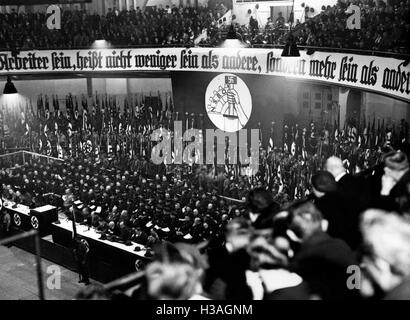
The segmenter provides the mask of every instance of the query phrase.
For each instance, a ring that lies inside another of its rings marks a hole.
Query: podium
[[[47,205],[37,208],[31,209],[27,206],[15,203],[10,201],[5,200],[4,203],[3,210],[7,210],[11,216],[12,224],[15,227],[22,230],[27,231],[32,229],[39,230],[40,235],[41,237],[46,236],[51,234],[51,224],[58,220],[57,208],[55,206]]]
[[[40,236],[50,235],[52,230],[51,229],[51,224],[57,221],[58,217],[57,208],[51,205],[47,205],[33,209],[31,209],[30,214],[30,224],[33,229],[40,229]]]

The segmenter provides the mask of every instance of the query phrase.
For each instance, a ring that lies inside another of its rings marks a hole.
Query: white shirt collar
[[[338,182],[345,174],[346,176],[346,172],[343,172],[341,173],[335,177],[335,181]]]
[[[256,221],[259,215],[259,213],[255,213],[249,212],[249,217],[252,223]]]

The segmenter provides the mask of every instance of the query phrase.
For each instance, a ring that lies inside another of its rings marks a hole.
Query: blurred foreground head
[[[325,170],[331,173],[335,179],[341,174],[346,172],[346,170],[341,159],[335,156],[330,156],[326,161],[325,166]]]
[[[233,252],[246,247],[249,243],[251,234],[251,226],[249,221],[242,218],[235,218],[228,222],[225,228],[225,234],[226,244],[228,251]]]
[[[398,286],[405,279],[409,279],[410,275],[410,221],[394,213],[388,213],[382,210],[370,209],[363,213],[360,226],[362,231],[364,248],[366,249],[363,260],[366,272],[367,280],[375,285],[386,293]],[[366,295],[371,295],[371,289],[370,292],[362,292]],[[363,288],[368,289],[368,285]]]
[[[156,249],[156,260],[146,267],[147,293],[151,299],[160,300],[186,300],[202,292],[201,280],[204,270],[207,266],[205,259],[200,254],[198,250],[193,246],[181,243],[173,244],[169,243],[165,243]]]
[[[325,194],[337,191],[337,185],[334,177],[330,172],[326,171],[320,171],[318,172],[312,176],[311,181],[313,192],[317,198],[319,198],[325,195]]]
[[[295,203],[289,207],[289,229],[303,242],[313,234],[318,231],[323,231],[323,218],[321,213],[314,204],[309,201],[300,201]]]
[[[263,188],[258,188],[253,189],[249,192],[247,202],[249,210],[254,214],[258,215],[257,219],[253,222],[255,227],[268,217],[275,213],[279,210],[279,205],[273,199],[272,193]]]
[[[407,157],[406,154],[400,151],[393,151],[389,153],[388,153],[384,156],[385,174],[392,177],[395,181],[397,181],[408,171],[409,167],[409,162]]]

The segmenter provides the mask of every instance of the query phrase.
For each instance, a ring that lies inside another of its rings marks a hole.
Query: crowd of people
[[[410,29],[410,2],[397,0],[386,1],[376,0],[361,0],[345,1],[339,0],[335,6],[325,10],[320,14],[304,23],[297,32],[298,44],[316,47],[347,48],[353,49],[381,51],[405,54],[410,53],[410,43],[406,35]],[[350,4],[357,5],[360,9],[360,29],[350,30],[346,29],[346,20],[352,14],[347,12]]]
[[[86,289],[78,294],[77,299],[177,299],[283,300],[408,300],[410,296],[410,225],[409,196],[410,170],[408,156],[401,151],[391,151],[384,155],[380,166],[371,174],[359,177],[348,174],[341,159],[336,157],[328,158],[323,169],[315,173],[311,178],[312,196],[281,208],[274,200],[270,192],[262,188],[255,188],[248,193],[246,204],[247,214],[230,220],[224,225],[224,236],[212,242],[204,249],[181,243],[164,242],[157,247],[153,262],[146,267],[142,279],[137,285],[133,284],[126,295],[120,292],[107,291],[98,286]]]
[[[13,12],[0,14],[2,25],[0,32],[0,42],[6,50],[18,50],[69,48],[89,48],[95,40],[104,39],[114,46],[169,45],[194,45],[196,39],[206,30],[206,36],[196,43],[206,46],[218,46],[223,42],[230,25],[217,22],[227,10],[225,6],[218,4],[212,7],[154,6],[120,11],[116,8],[109,8],[105,15],[92,14],[82,10],[63,10],[61,30],[49,30],[44,22],[46,18],[45,13],[19,13]],[[287,42],[290,24],[297,40],[297,44],[303,46],[342,48],[383,51],[405,54],[409,53],[409,43],[406,35],[410,29],[409,16],[409,1],[392,0],[388,1],[376,0],[361,0],[347,1],[339,0],[335,6],[323,6],[321,13],[301,23],[292,16],[284,17],[281,12],[276,17],[269,17],[265,25],[260,25],[255,14],[251,14],[249,22],[243,25],[237,24],[233,14],[232,24],[242,40],[250,46],[283,45]],[[361,28],[357,30],[347,30],[346,21],[350,14],[346,12],[350,4],[359,6],[361,10]]]
[[[203,7],[173,7],[148,7],[144,9],[126,10],[120,11],[115,8],[109,8],[106,15],[92,14],[82,10],[63,10],[61,20],[61,30],[49,30],[46,25],[46,13],[13,13],[0,14],[2,25],[0,33],[0,43],[8,49],[16,48],[21,50],[40,49],[75,48],[88,48],[97,40],[104,39],[114,46],[163,45],[181,45],[192,43],[195,37],[202,33],[202,29],[215,22],[221,14],[217,9],[213,10]]]
[[[3,129],[7,126],[8,134],[2,133],[3,152],[25,149],[57,157],[47,161],[34,157],[16,160],[12,155],[2,162],[3,168],[0,174],[3,199],[35,207],[45,204],[54,204],[68,218],[96,229],[102,238],[127,244],[134,242],[144,245],[150,257],[154,254],[154,261],[145,271],[146,281],[133,293],[133,298],[176,299],[196,298],[303,299],[344,299],[365,297],[402,297],[408,288],[407,282],[402,289],[390,291],[408,277],[409,197],[408,125],[403,121],[399,127],[365,120],[360,123],[347,122],[343,128],[338,124],[332,126],[311,123],[307,129],[291,123],[284,125],[282,140],[270,135],[269,144],[260,146],[260,170],[256,176],[242,174],[241,165],[153,164],[150,160],[150,134],[155,128],[168,127],[178,116],[170,98],[163,106],[161,97],[125,99],[121,107],[116,98],[96,95],[88,107],[89,99],[80,100],[68,94],[65,100],[65,114],[58,97],[39,96],[36,109],[28,103],[20,110],[2,113]],[[358,291],[355,283],[347,285],[346,268],[356,265],[364,275]],[[10,217],[4,209],[1,216],[3,234],[10,230]],[[186,243],[194,245],[201,243],[205,251],[200,255]],[[189,126],[192,115],[185,115],[181,120]],[[380,263],[391,267],[378,270]],[[184,243],[181,247],[172,243]],[[161,250],[153,254],[158,246]]]

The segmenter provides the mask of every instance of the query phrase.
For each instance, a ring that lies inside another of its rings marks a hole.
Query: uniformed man
[[[79,283],[85,283],[83,284],[88,285],[90,284],[89,273],[88,258],[90,249],[89,246],[88,242],[84,239],[77,238],[76,240],[75,238],[75,246],[74,253],[77,263],[79,275]]]

